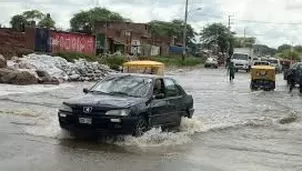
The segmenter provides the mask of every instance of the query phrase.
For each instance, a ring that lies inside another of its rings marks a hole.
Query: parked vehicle
[[[281,73],[282,71],[282,66],[279,59],[274,58],[270,58],[266,60],[271,64],[271,66],[275,67],[277,73]]]
[[[133,73],[148,74],[162,75],[161,76],[164,74],[164,64],[160,62],[152,61],[131,61],[123,64],[123,72],[126,73]]]
[[[283,76],[284,80],[286,80],[288,84],[290,82],[288,78],[288,75],[291,74],[293,75],[293,78],[296,84],[300,84],[302,80],[302,62],[298,62],[294,64],[293,64],[291,68],[287,70],[284,70]]]
[[[218,68],[218,61],[214,58],[207,58],[207,59],[204,65],[205,68]]]
[[[193,100],[192,96],[187,94],[183,88],[173,79],[156,75],[136,74],[114,74],[107,77],[101,81],[97,82],[92,88],[83,90],[85,95],[65,101],[59,110],[58,115],[60,127],[75,134],[79,131],[112,134],[131,134],[135,136],[139,136],[153,127],[159,126],[165,129],[179,126],[182,117],[192,118],[194,110],[193,105]]]
[[[251,82],[250,87],[253,91],[254,90],[262,89],[267,91],[276,89],[275,88],[276,72],[276,71],[274,67],[265,65],[259,65],[255,66],[252,66],[251,69]]]

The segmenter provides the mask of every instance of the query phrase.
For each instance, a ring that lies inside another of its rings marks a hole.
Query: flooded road
[[[186,72],[174,72],[171,76],[177,79],[194,98],[196,111],[192,120],[183,119],[181,126],[181,132],[175,133],[163,133],[159,130],[153,129],[140,138],[128,137],[121,137],[119,141],[107,138],[98,141],[76,140],[60,130],[57,120],[57,110],[63,100],[79,95],[84,87],[91,85],[91,83],[73,83],[56,86],[40,86],[23,87],[0,85],[0,171],[54,171],[66,171],[70,170],[97,171],[101,170],[120,171],[152,171],[156,170],[163,171],[198,171],[202,170],[219,171],[226,171],[245,170],[254,171],[302,170],[302,123],[301,119],[302,113],[302,98],[296,90],[290,95],[281,74],[277,78],[277,89],[273,92],[265,92],[261,91],[251,92],[249,88],[249,74],[243,73],[238,73],[233,83],[229,82],[225,71],[221,69],[213,70],[200,69]]]

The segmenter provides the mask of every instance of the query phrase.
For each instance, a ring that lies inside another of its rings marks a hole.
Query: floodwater
[[[177,79],[194,98],[196,110],[193,119],[183,119],[180,132],[174,133],[162,133],[159,129],[154,129],[148,132],[143,136],[138,138],[127,136],[116,139],[106,138],[98,140],[83,140],[75,139],[64,132],[60,130],[57,120],[57,110],[63,100],[82,94],[82,88],[91,86],[91,83],[71,83],[58,86],[16,86],[0,85],[0,171],[7,171],[70,171],[130,171],[198,171],[203,170],[208,171],[239,171],[243,170],[256,171],[302,170],[302,124],[301,120],[302,112],[302,98],[296,90],[289,94],[285,83],[282,79],[282,73],[277,78],[277,89],[273,92],[256,91],[252,93],[249,88],[249,74],[239,72],[232,84],[228,80],[225,70],[221,69],[215,70],[197,69],[192,71],[174,72],[170,75]]]

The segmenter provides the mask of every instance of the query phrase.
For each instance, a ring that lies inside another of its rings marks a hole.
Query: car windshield
[[[104,93],[112,95],[122,95],[134,97],[145,97],[148,93],[151,88],[152,79],[151,78],[147,78],[131,76],[122,76],[118,77],[111,77],[103,80],[96,84],[90,91],[91,92],[95,92]]]
[[[248,56],[249,55],[236,53],[232,55],[234,56],[232,57],[233,59],[242,60],[248,60]]]

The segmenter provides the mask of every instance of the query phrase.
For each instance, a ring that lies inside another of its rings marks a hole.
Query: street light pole
[[[182,60],[184,61],[186,54],[186,39],[187,35],[186,37],[187,31],[187,26],[188,10],[188,0],[186,0],[185,9],[185,16],[184,23],[183,38],[183,51]]]

